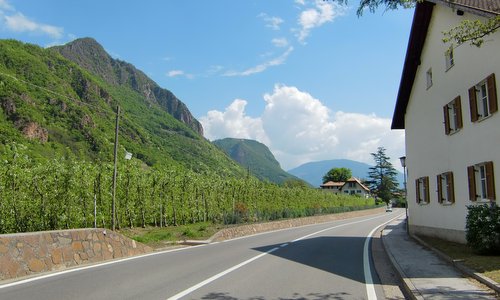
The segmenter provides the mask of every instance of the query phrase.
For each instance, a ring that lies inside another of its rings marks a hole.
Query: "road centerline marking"
[[[311,233],[304,236],[283,244],[278,247],[273,248],[267,251],[242,262],[211,277],[176,294],[166,299],[167,300],[177,300],[191,293],[236,270],[271,253],[276,251],[288,245],[293,243],[307,238],[329,230],[335,229],[341,227],[359,223],[368,221],[383,217],[384,215],[374,217],[370,218],[352,222],[350,222],[334,226]],[[377,228],[392,221],[398,217],[396,217],[376,227]],[[369,234],[370,238],[374,230]],[[366,281],[366,272],[365,274],[365,283]],[[375,295],[375,298],[371,298],[369,299],[377,299]]]

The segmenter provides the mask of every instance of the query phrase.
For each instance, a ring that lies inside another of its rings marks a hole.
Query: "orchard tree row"
[[[160,169],[145,167],[138,159],[119,163],[116,192],[116,227],[173,226],[206,221],[225,224],[263,221],[344,211],[373,206],[375,200],[343,195],[337,195],[306,187],[285,187],[270,183],[260,181],[252,177],[238,178],[230,178],[208,173],[201,174],[183,169]],[[13,145],[5,147],[0,166],[0,233],[6,233],[91,227],[99,227],[110,228],[112,220],[112,187],[113,167],[111,163],[84,162],[73,159],[54,159],[42,162],[33,161],[24,153],[22,145]]]

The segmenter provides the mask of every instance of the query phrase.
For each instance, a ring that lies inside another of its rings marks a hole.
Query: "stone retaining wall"
[[[215,234],[209,241],[220,241],[269,231],[295,227],[326,222],[370,215],[385,212],[385,207],[380,208],[370,209],[354,211],[342,213],[323,215],[275,221],[262,223],[242,225],[223,229]]]
[[[60,270],[71,267],[117,258],[121,258],[151,252],[151,248],[112,231],[101,229],[74,229],[76,230],[53,231],[1,235],[0,236],[0,280],[11,279],[48,271]]]

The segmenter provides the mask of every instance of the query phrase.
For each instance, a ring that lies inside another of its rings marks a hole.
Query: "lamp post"
[[[406,229],[408,234],[409,232],[409,228],[408,209],[407,188],[406,175],[406,156],[403,156],[399,158],[401,163],[402,168],[403,166],[404,176],[404,186],[405,204],[406,222]]]

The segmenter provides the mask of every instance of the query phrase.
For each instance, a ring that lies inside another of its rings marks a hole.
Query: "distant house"
[[[320,187],[325,190],[335,193],[343,193],[353,195],[358,195],[367,198],[370,194],[370,190],[355,177],[351,177],[350,179],[345,182],[336,182],[330,181],[323,184]]]
[[[345,182],[339,182],[329,181],[325,183],[320,185],[321,189],[329,191],[334,193],[338,193],[342,192],[340,191]]]
[[[485,42],[479,49],[466,43],[459,46],[442,43],[443,32],[455,27],[463,20],[484,20],[500,15],[500,0],[446,0],[420,1],[416,6],[394,114],[391,128],[405,130],[406,160],[408,174],[407,189],[409,228],[412,233],[439,237],[447,240],[465,243],[465,229],[467,206],[488,203],[497,203],[495,191],[500,191],[500,115],[498,111],[498,79],[500,75],[500,31],[485,37]]]

